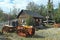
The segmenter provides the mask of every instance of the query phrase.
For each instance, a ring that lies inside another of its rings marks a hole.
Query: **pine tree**
[[[48,17],[52,19],[54,14],[53,11],[53,0],[51,3],[51,0],[48,0],[48,3],[47,8],[48,12],[47,15],[50,16]]]

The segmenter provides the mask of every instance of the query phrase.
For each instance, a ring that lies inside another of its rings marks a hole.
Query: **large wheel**
[[[6,34],[8,31],[8,29],[7,31],[5,27],[3,27],[2,30],[2,34]]]

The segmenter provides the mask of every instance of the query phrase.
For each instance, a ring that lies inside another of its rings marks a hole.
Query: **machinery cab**
[[[18,21],[16,20],[17,21],[12,21],[12,26],[14,27],[18,26]]]

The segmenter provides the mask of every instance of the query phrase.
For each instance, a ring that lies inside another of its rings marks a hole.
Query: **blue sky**
[[[42,5],[40,4],[47,5],[48,0],[0,0],[0,8],[2,8],[4,12],[9,12],[11,7],[12,10],[14,5],[16,8],[25,9],[26,9],[27,4],[30,2],[35,2],[37,4]],[[57,7],[59,2],[60,2],[60,0],[53,0],[54,7],[56,8]]]

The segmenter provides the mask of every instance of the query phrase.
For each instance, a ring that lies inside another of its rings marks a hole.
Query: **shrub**
[[[31,26],[35,25],[34,24],[34,21],[32,17],[30,15],[30,17],[26,19],[26,25]]]
[[[56,23],[60,23],[60,18],[57,18],[55,19]]]

